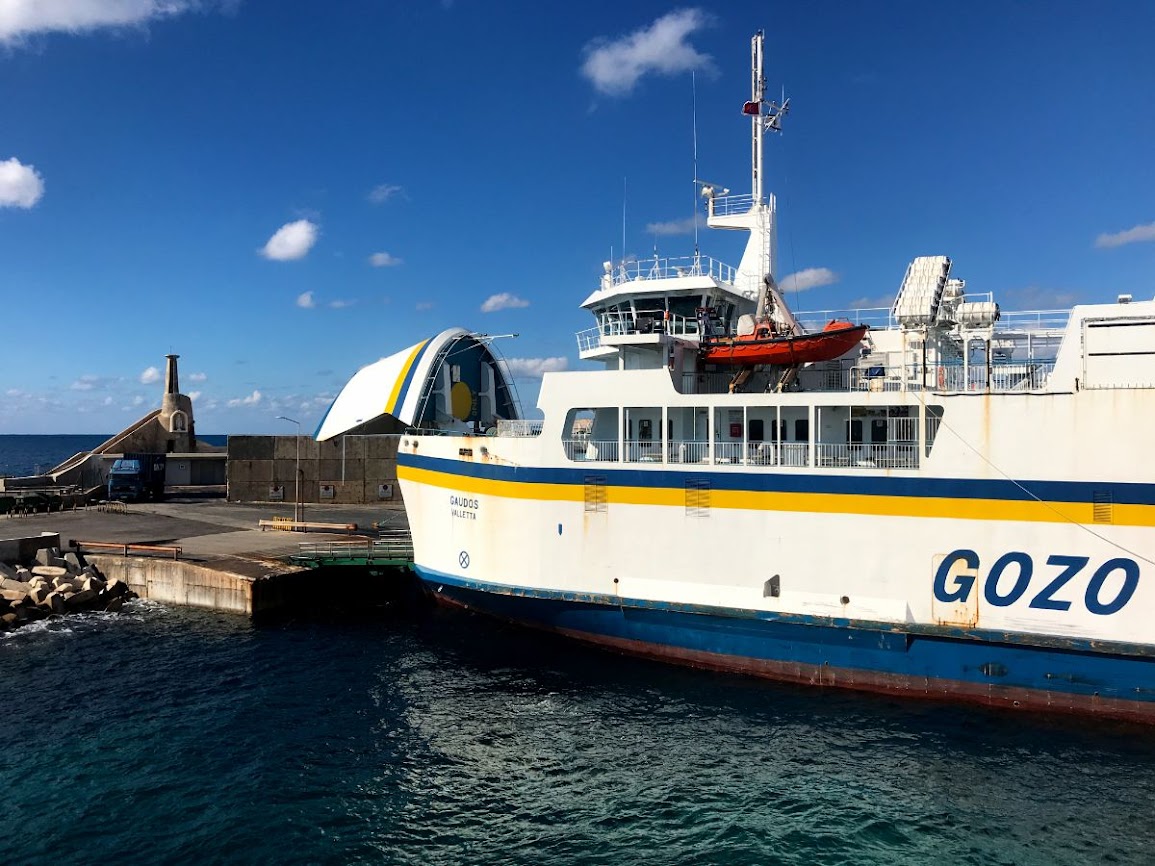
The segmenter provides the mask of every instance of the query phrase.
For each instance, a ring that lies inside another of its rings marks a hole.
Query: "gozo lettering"
[[[1079,594],[1067,585],[1088,566],[1090,557],[1054,554],[1047,558],[1048,574],[1036,576],[1033,558],[1025,552],[1012,551],[999,556],[982,580],[983,599],[994,607],[1009,607],[1024,598],[1032,587],[1034,591],[1028,606],[1034,609],[1068,611],[1072,605],[1071,596]],[[1099,564],[1087,581],[1083,594],[1083,603],[1088,611],[1097,615],[1115,614],[1129,603],[1138,586],[1140,569],[1136,561],[1118,556]],[[934,596],[938,601],[966,603],[979,580],[980,556],[972,549],[958,549],[947,555],[938,567],[934,579]]]
[[[449,497],[452,517],[470,520],[476,520],[479,504],[477,499],[454,494]]]

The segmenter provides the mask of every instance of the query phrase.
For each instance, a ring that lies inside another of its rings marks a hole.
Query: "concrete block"
[[[247,460],[243,461],[230,461],[228,471],[228,481],[230,486],[235,483],[247,484],[254,483],[262,483],[267,484],[273,482],[273,470],[274,462],[270,460]]]
[[[84,591],[90,590],[98,593],[106,588],[106,582],[98,578],[86,577],[81,580],[81,590]]]
[[[17,579],[17,569],[14,567],[3,562],[0,562],[0,578]]]
[[[0,622],[6,627],[11,627],[16,625],[18,621],[18,615],[13,612],[8,612],[0,615]]]
[[[27,582],[33,577],[32,572],[28,569],[22,566],[21,566],[16,569],[16,574],[15,579]]]
[[[30,588],[28,595],[36,605],[43,605],[46,600],[52,591],[48,586],[42,584]]]
[[[88,603],[97,598],[97,592],[90,590],[83,590],[66,598],[66,607],[71,610],[79,609]]]
[[[332,483],[341,479],[341,460],[323,459],[316,462],[315,469],[313,477],[305,476],[311,480],[323,481],[327,483]]]
[[[36,563],[40,566],[53,566],[52,560],[56,558],[55,557],[50,548],[42,548],[36,551],[35,558]]]
[[[60,614],[64,613],[66,609],[64,596],[58,592],[51,592],[40,605],[54,613]]]
[[[31,588],[29,582],[22,581],[5,578],[0,579],[0,590],[10,590],[26,592]]]
[[[78,573],[83,570],[87,563],[82,554],[78,552],[67,551],[64,556],[66,563],[70,570],[74,570]]]
[[[52,565],[35,565],[32,570],[32,574],[49,580],[68,579],[68,572],[66,568]]]
[[[274,449],[274,460],[279,462],[284,461],[294,461],[297,456],[297,443],[295,435],[275,436]],[[304,442],[304,435],[302,435],[302,445]],[[302,448],[302,459],[304,455],[304,449]]]
[[[320,460],[340,460],[342,456],[341,445],[340,437],[317,443],[317,455]]]
[[[115,597],[109,600],[105,608],[105,612],[117,612],[123,607],[124,599],[120,597]]]
[[[28,590],[20,590],[4,589],[0,591],[0,598],[3,598],[7,600],[11,603],[19,603],[24,601],[28,596]]]
[[[339,440],[331,440],[339,445],[343,439],[343,457],[347,461],[364,459],[366,451],[366,437],[362,436],[346,436]]]
[[[274,437],[263,435],[259,436],[247,435],[234,436],[230,435],[227,442],[228,456],[230,464],[234,461],[272,460],[273,456],[273,450]]]

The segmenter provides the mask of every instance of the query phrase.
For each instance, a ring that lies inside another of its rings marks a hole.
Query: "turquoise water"
[[[0,764],[0,849],[5,863],[466,863],[473,864],[1150,863],[1155,842],[1155,730],[782,686],[627,659],[457,612],[411,610],[360,619],[302,619],[262,625],[234,616],[136,603],[126,615],[99,614],[37,624],[0,638],[5,746]]]

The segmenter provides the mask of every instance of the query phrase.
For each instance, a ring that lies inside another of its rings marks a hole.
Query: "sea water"
[[[333,616],[255,624],[244,617],[135,602],[122,612],[44,621],[0,637],[0,862],[7,864],[113,863],[648,864],[1018,864],[1151,863],[1155,844],[1155,730],[1123,724],[1005,712],[783,685],[630,659],[456,611],[412,607],[354,619]]]
[[[33,475],[46,472],[76,454],[93,449],[109,439],[112,434],[83,434],[37,435],[3,434],[0,438],[0,477]],[[212,445],[224,445],[228,437],[221,435],[198,436],[198,439]]]

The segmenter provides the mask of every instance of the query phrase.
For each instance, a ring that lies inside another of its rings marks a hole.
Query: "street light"
[[[297,428],[296,441],[295,493],[294,516],[294,522],[298,523],[302,522],[300,491],[300,423],[294,419],[283,416],[277,416],[277,420],[283,420],[295,424]]]

